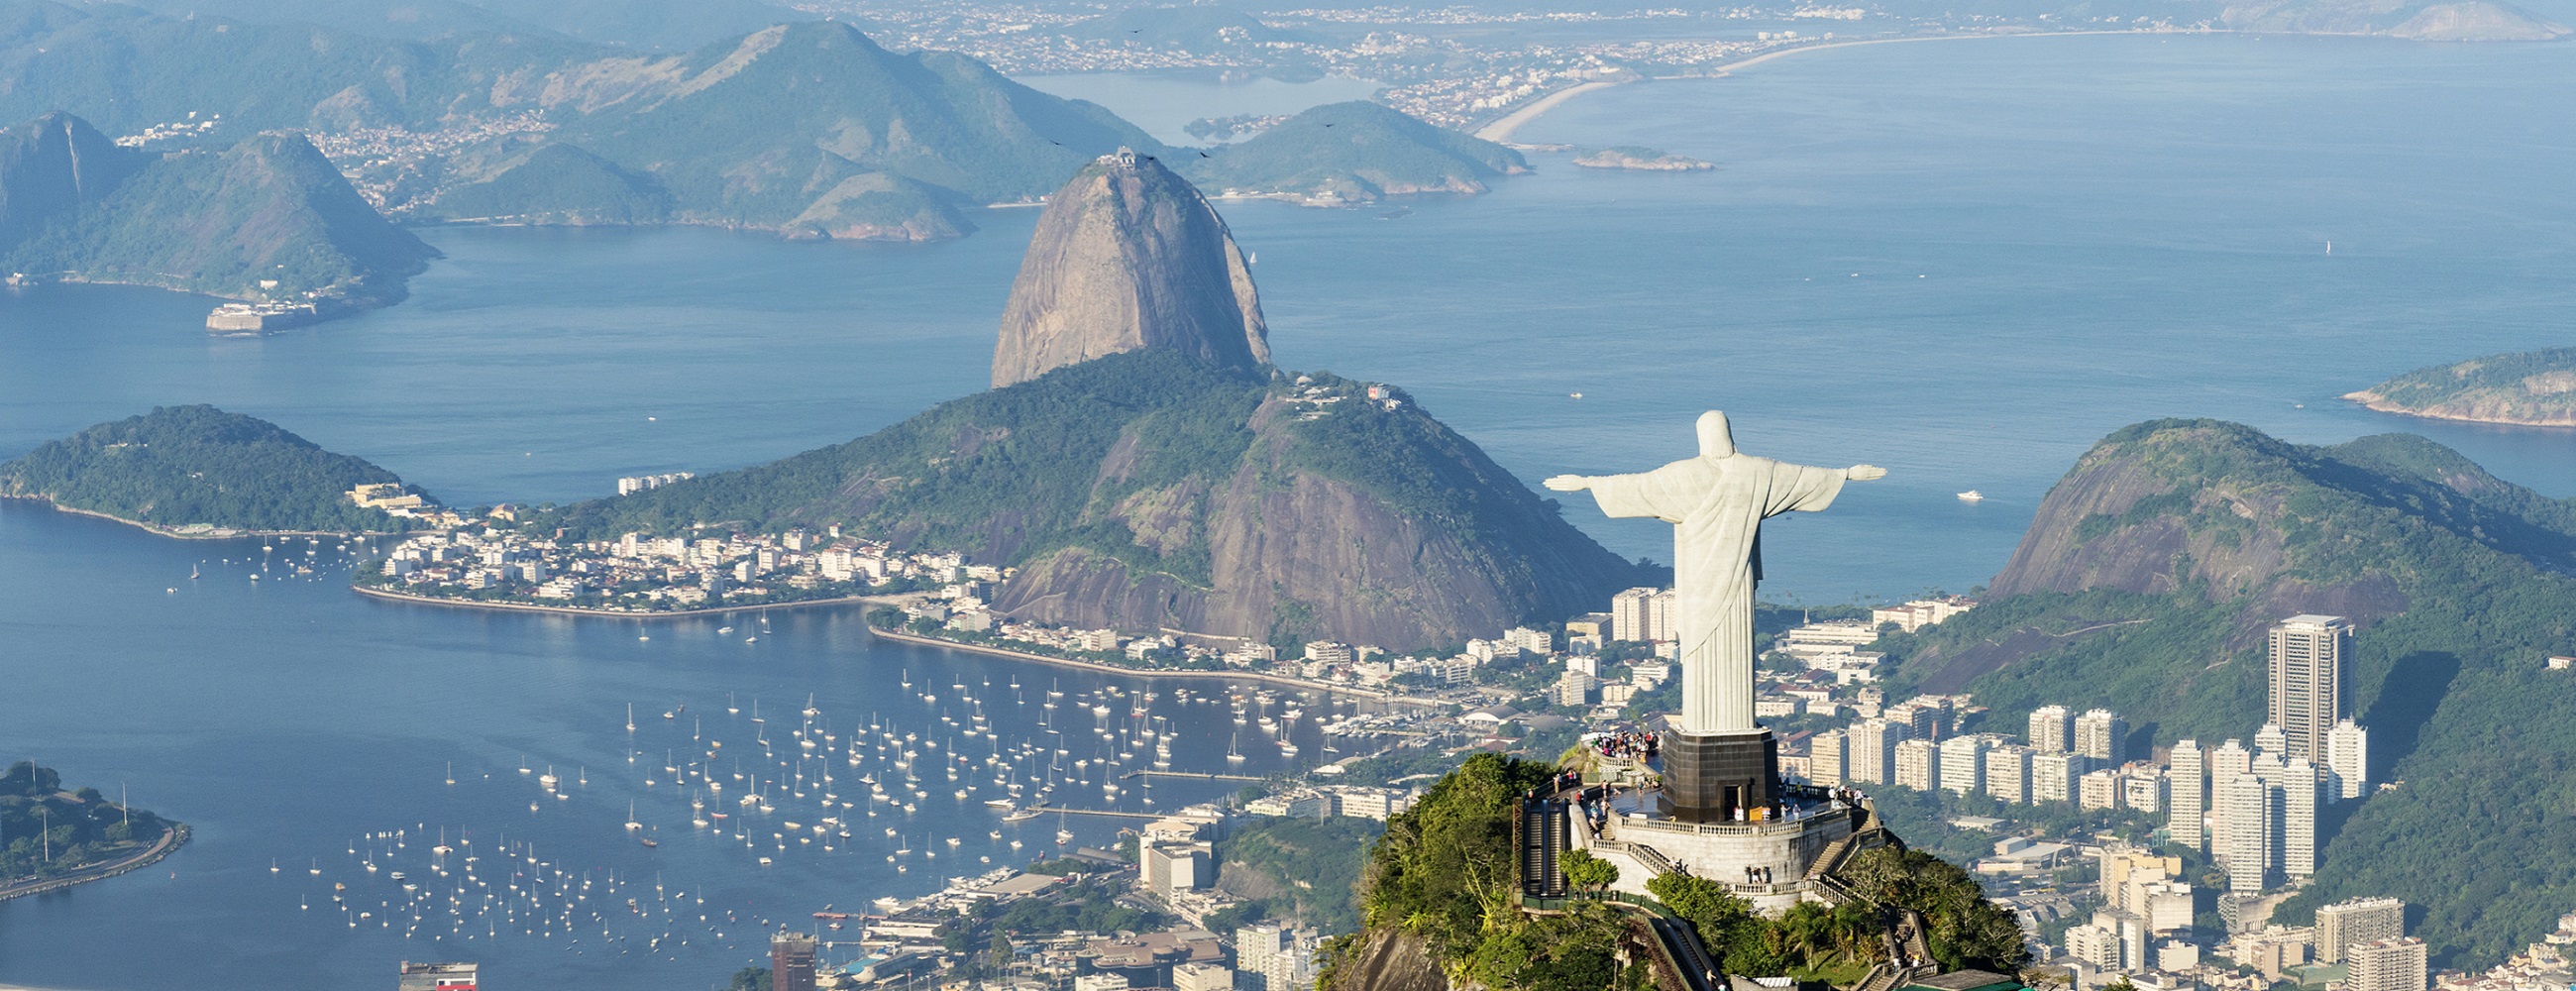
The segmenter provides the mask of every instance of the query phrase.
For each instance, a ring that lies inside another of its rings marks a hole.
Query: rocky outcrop
[[[1398,929],[1381,927],[1368,930],[1352,945],[1341,951],[1341,958],[1333,969],[1330,991],[1449,991],[1451,985],[1438,962],[1432,958],[1422,937]]]
[[[2522,353],[2486,356],[2450,365],[2419,369],[2342,397],[2374,410],[2426,418],[2532,426],[2576,426],[2576,348],[2561,348]]]
[[[1409,407],[1358,406],[1330,416],[1399,418],[1411,422],[1372,425],[1365,433],[1446,441],[1392,444],[1373,452],[1340,449],[1362,431],[1322,430],[1293,399],[1273,396],[1256,409],[1248,424],[1254,438],[1232,469],[1111,506],[1105,514],[1138,539],[1168,546],[1203,540],[1209,564],[1203,585],[1164,571],[1135,570],[1114,557],[1083,548],[1067,548],[1029,561],[1001,588],[995,606],[1014,615],[1082,626],[1145,630],[1169,628],[1259,639],[1286,634],[1406,648],[1451,642],[1510,627],[1530,617],[1577,613],[1630,580],[1635,569],[1586,538],[1522,485],[1436,421]],[[1398,471],[1428,478],[1458,478],[1484,517],[1462,527],[1455,512],[1431,512],[1359,479],[1321,468],[1351,456],[1386,458]]]
[[[1005,310],[991,377],[996,387],[1027,381],[1052,369],[1126,351],[1153,348],[1173,349],[1220,367],[1263,373],[1269,364],[1266,330],[1247,261],[1221,218],[1197,189],[1152,157],[1124,149],[1089,164],[1051,198],[1038,223]]]
[[[150,155],[119,147],[81,118],[62,112],[52,112],[0,131],[0,251],[36,232],[45,222],[84,203],[98,202],[151,161]]]

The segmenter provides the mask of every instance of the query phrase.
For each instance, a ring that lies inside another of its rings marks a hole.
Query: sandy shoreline
[[[1738,70],[1788,56],[1831,49],[1898,43],[1991,39],[2113,35],[2182,34],[2213,34],[2227,32],[2138,30],[2134,31],[2042,31],[1931,35],[1834,41],[1777,49],[1735,62],[1726,63],[1704,76],[1658,77],[1665,79],[1714,79],[1728,77]],[[1590,82],[1552,93],[1477,130],[1475,137],[1506,144],[1518,129],[1577,96],[1622,84],[1606,82]]]

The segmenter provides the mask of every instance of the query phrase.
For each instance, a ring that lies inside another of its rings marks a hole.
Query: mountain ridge
[[[2576,643],[2576,506],[2497,479],[2458,453],[2416,435],[2380,435],[2326,447],[2286,443],[2242,425],[2204,419],[2133,424],[2104,438],[2050,491],[2021,545],[1977,610],[1916,634],[1889,636],[1892,690],[1968,690],[2005,726],[2037,705],[2106,706],[2129,714],[2141,745],[2248,737],[2263,720],[2265,629],[2299,612],[2348,615],[2358,623],[2351,712],[2373,730],[2373,779],[2404,782],[2320,823],[2321,865],[2315,881],[2274,917],[2292,925],[2326,901],[2386,894],[2425,908],[2417,933],[2433,944],[2438,967],[2492,964],[2548,930],[2576,887],[2576,849],[2576,793],[2554,785],[2576,769],[2576,732],[2547,714],[2576,703],[2576,681],[2544,671],[2540,659]]]
[[[437,251],[382,218],[302,136],[262,133],[225,148],[158,154],[117,147],[79,117],[57,111],[0,132],[0,264],[14,271],[74,281],[125,283],[246,300],[313,301],[327,306],[378,305],[403,298],[405,279],[424,270]]]

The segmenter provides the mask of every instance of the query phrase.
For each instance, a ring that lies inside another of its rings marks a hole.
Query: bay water
[[[2444,424],[2371,414],[2336,397],[2426,363],[2568,343],[2576,118],[2576,49],[2259,36],[2111,36],[1902,43],[1798,54],[1719,79],[1624,86],[1577,98],[1521,130],[1520,141],[1650,145],[1719,165],[1684,174],[1585,171],[1554,151],[1486,195],[1328,212],[1257,201],[1220,204],[1255,265],[1280,364],[1396,383],[1523,478],[1644,469],[1689,454],[1692,416],[1725,408],[1746,451],[1809,463],[1888,466],[1825,513],[1775,521],[1766,598],[1824,603],[1973,588],[2001,566],[2048,486],[2101,434],[2152,416],[2221,416],[2306,443],[2398,430],[2426,434],[2548,495],[2576,496],[2576,432]],[[904,838],[861,832],[846,849],[779,856],[693,832],[655,746],[684,746],[676,705],[715,728],[727,693],[794,711],[810,691],[829,719],[943,728],[966,711],[913,693],[966,683],[1011,740],[1043,735],[1039,717],[982,684],[1104,689],[1106,680],[871,641],[846,611],[641,624],[388,606],[349,595],[331,543],[170,542],[106,522],[0,503],[0,757],[33,757],[198,828],[196,844],[156,869],[60,895],[0,904],[0,983],[125,989],[173,982],[355,987],[386,981],[397,959],[482,958],[499,987],[697,986],[758,958],[757,920],[795,923],[1053,845],[1053,820],[993,841],[990,810],[935,787]],[[210,339],[197,329],[208,300],[116,287],[50,287],[0,296],[0,455],[158,404],[210,401],[383,464],[457,505],[605,495],[621,473],[732,468],[851,438],[985,385],[994,329],[1035,212],[995,209],[973,238],[932,246],[808,244],[708,230],[434,229],[423,234],[446,253],[398,308],[260,339]],[[570,944],[581,933],[451,945],[386,927],[350,929],[315,887],[347,881],[363,833],[443,828],[534,843],[549,864],[682,891],[755,922],[643,952],[673,914]],[[1098,81],[1093,99],[1169,121],[1246,111],[1213,84],[1153,78]],[[1224,708],[1155,703],[1189,741],[1176,768],[1223,771]],[[1665,557],[1668,533],[1568,504],[1569,517],[1622,554]],[[956,857],[898,872],[883,857],[925,835],[961,838]],[[531,761],[590,779],[571,799],[544,798],[516,772]],[[1154,791],[1165,807],[1227,790],[1172,782]],[[1119,823],[1068,817],[1081,843],[1104,844]],[[663,845],[648,851],[623,826],[628,798]],[[313,549],[315,575],[279,567]]]

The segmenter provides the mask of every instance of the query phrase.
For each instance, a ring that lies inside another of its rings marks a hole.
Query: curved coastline
[[[48,497],[38,496],[0,496],[0,498],[33,503],[60,513],[86,516],[133,527],[164,538],[183,540],[215,540],[278,537],[328,537],[341,538],[415,535],[423,531],[329,531],[214,529],[203,533],[183,532],[152,523],[125,518],[106,513],[65,506]]]
[[[1757,54],[1742,60],[1721,64],[1705,75],[1657,77],[1645,81],[1726,78],[1741,69],[1788,56],[1831,49],[1899,43],[1988,39],[2120,35],[2187,34],[2218,34],[2235,32],[2212,30],[2097,30],[2093,31],[2022,31],[1967,34],[1945,34],[1830,41],[1782,48]],[[1476,130],[1473,135],[1487,141],[1509,144],[1516,130],[1578,96],[1626,83],[1590,82],[1551,93]]]
[[[0,887],[0,903],[16,898],[43,894],[110,878],[155,864],[177,850],[190,839],[190,830],[183,824],[174,824],[150,847],[124,860],[78,875],[44,880],[11,887]]]
[[[2521,418],[2469,415],[2445,412],[2441,406],[2411,407],[2364,393],[2354,393],[2341,397],[2374,412],[2445,422],[2546,429],[2563,429],[2576,427],[2576,416],[2541,418]]]
[[[1194,678],[1260,682],[1302,690],[1318,691],[1379,701],[1427,705],[1448,704],[1437,700],[1400,696],[1391,693],[1253,672],[1182,669],[1141,669],[974,644],[881,629],[871,626],[869,631],[873,636],[901,643],[950,649],[1054,666],[1139,678]]]
[[[875,603],[898,604],[909,600],[904,596],[852,596],[750,605],[713,607],[683,610],[642,612],[524,603],[475,601],[423,595],[352,585],[350,590],[360,595],[383,600],[448,607],[513,612],[522,612],[633,620],[651,620],[739,613],[752,613],[812,607]]]

